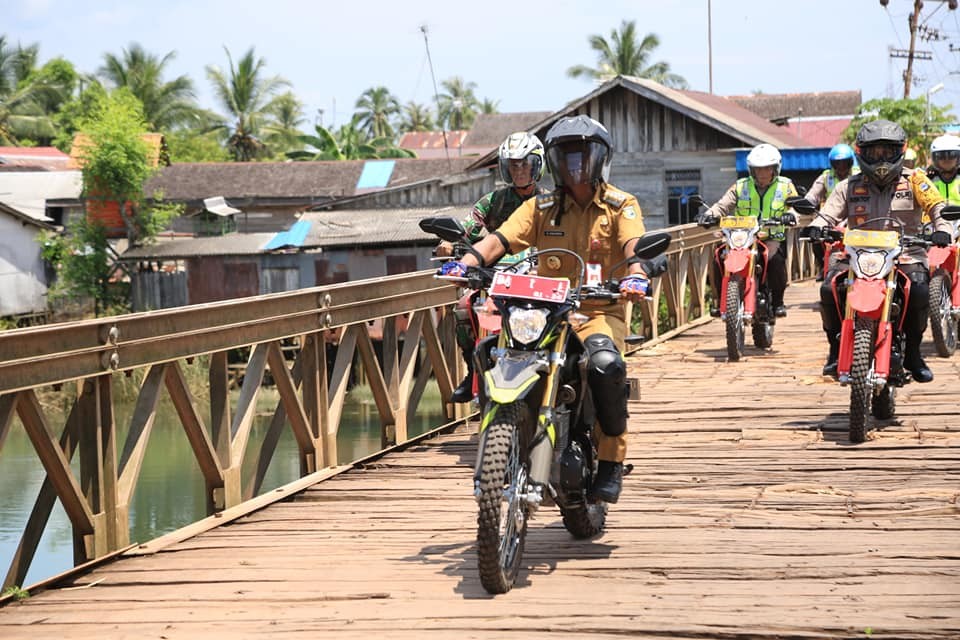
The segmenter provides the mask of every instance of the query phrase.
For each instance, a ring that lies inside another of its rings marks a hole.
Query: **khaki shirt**
[[[904,168],[899,179],[883,189],[879,188],[863,174],[855,175],[840,183],[827,200],[819,216],[812,221],[811,226],[824,227],[828,225],[836,225],[845,220],[850,228],[857,227],[872,219],[887,217],[897,218],[903,225],[904,234],[912,235],[922,231],[922,219],[925,213],[934,224],[934,229],[951,233],[952,227],[949,222],[939,216],[946,203],[924,171]],[[926,251],[923,247],[907,247],[899,259],[903,263],[918,263],[927,264]]]
[[[585,262],[600,263],[603,278],[626,274],[626,264],[614,274],[611,269],[625,258],[624,245],[646,233],[641,210],[635,196],[605,184],[583,210],[569,195],[562,198],[563,212],[558,217],[561,200],[559,191],[527,200],[510,216],[496,232],[508,243],[510,253],[516,253],[535,245],[539,251],[554,248],[567,249],[579,255]],[[549,254],[540,257],[537,269],[538,275],[550,277],[567,277],[573,285],[580,277],[580,265],[571,255]],[[623,305],[602,302],[584,301],[584,308],[604,307],[603,312],[623,319]]]

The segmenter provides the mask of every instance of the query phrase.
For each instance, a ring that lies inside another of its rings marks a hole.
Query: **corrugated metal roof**
[[[82,190],[82,177],[80,171],[10,171],[0,172],[0,201],[37,221],[46,222],[51,221],[46,215],[46,201],[56,199],[78,199]]]
[[[782,161],[781,171],[802,171],[821,170],[829,167],[828,155],[831,147],[820,147],[817,148],[781,149]],[[737,150],[736,155],[736,170],[742,174],[748,171],[746,160],[749,150]]]
[[[45,169],[54,171],[67,169],[71,158],[55,147],[16,147],[2,146],[0,150],[0,165],[11,167],[41,167]]]

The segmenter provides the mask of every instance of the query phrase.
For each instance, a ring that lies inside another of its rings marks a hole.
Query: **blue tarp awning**
[[[289,230],[278,233],[264,246],[263,250],[268,251],[290,246],[299,247],[303,245],[311,225],[310,221],[299,220]]]
[[[781,171],[816,171],[825,169],[829,167],[828,155],[831,147],[815,148],[781,149],[782,161]],[[746,157],[750,150],[737,150],[736,155],[736,168],[739,173],[747,173]]]

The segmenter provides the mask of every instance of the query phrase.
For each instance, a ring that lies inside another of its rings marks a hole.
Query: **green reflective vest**
[[[948,183],[944,182],[939,176],[932,179],[932,181],[937,188],[940,194],[946,201],[946,205],[960,205],[960,176],[956,176]]]
[[[826,192],[824,198],[824,199],[828,198],[837,185],[842,180],[837,177],[835,170],[833,168],[829,168],[823,171],[824,183]],[[860,167],[855,165],[851,169],[850,176],[855,175],[860,173]]]
[[[778,176],[774,184],[767,188],[762,200],[756,188],[755,182],[752,177],[738,179],[736,186],[738,197],[736,209],[736,216],[757,216],[761,219],[767,219],[771,217],[780,217],[785,210],[785,201],[792,191],[790,187],[792,183],[788,178]],[[785,228],[781,225],[766,228],[770,238],[783,241],[785,237]]]

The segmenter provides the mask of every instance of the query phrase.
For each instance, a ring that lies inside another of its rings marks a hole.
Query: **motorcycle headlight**
[[[730,232],[730,243],[733,248],[745,248],[748,244],[750,235],[749,231],[742,229],[737,229]]]
[[[858,270],[866,277],[874,277],[879,275],[883,270],[886,264],[886,252],[878,251],[860,251],[856,258]]]
[[[512,307],[509,310],[509,320],[508,324],[511,336],[520,343],[527,344],[533,342],[539,338],[546,326],[549,313],[546,309],[539,308],[527,309]]]

